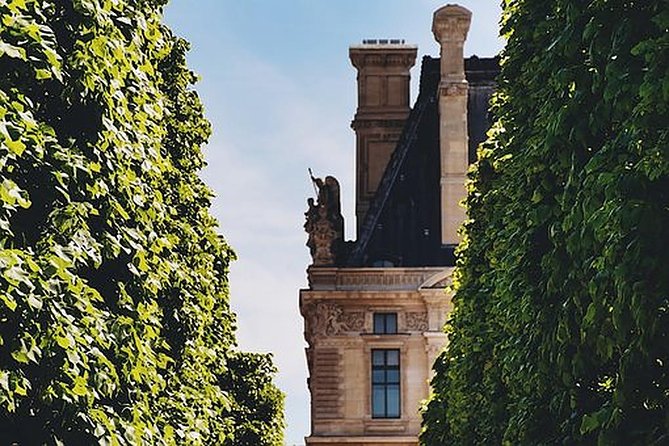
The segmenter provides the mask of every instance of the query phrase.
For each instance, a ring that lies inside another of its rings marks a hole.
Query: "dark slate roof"
[[[454,246],[441,245],[440,167],[438,105],[438,86],[440,78],[440,59],[426,56],[422,60],[419,96],[406,122],[398,144],[389,162],[360,230],[358,239],[353,246],[346,263],[348,267],[373,266],[450,266],[454,264]],[[479,58],[475,56],[465,60],[466,77],[469,83],[468,112],[468,125],[470,161],[475,159],[477,146],[485,139],[485,135],[491,124],[488,104],[495,87],[494,80],[499,72],[499,58]]]

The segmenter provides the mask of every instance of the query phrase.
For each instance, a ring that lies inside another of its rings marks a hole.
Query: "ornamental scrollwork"
[[[405,316],[406,326],[407,331],[415,331],[424,332],[428,330],[428,316],[426,312],[407,312]]]

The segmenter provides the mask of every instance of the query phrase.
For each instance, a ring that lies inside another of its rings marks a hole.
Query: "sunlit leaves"
[[[455,279],[455,310],[447,327],[451,347],[436,363],[435,394],[427,407],[423,440],[426,444],[636,444],[663,444],[669,434],[666,414],[669,407],[669,276],[665,270],[669,264],[669,129],[669,107],[665,90],[669,91],[669,22],[665,2],[591,1],[554,0],[542,2],[505,0],[502,32],[508,39],[495,107],[498,121],[490,139],[482,147],[468,187],[468,216]]]
[[[186,43],[174,37],[160,21],[163,0],[80,0],[49,2],[13,0],[0,3],[0,439],[25,444],[103,444],[108,445],[223,444],[236,438],[230,410],[234,402],[221,380],[234,342],[234,318],[228,306],[227,268],[234,255],[219,234],[209,210],[211,193],[197,175],[204,162],[200,148],[211,132],[199,99],[191,87],[196,78],[185,66]]]

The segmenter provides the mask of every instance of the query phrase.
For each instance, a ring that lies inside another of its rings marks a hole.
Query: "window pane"
[[[383,334],[385,333],[384,314],[380,313],[375,313],[374,316],[374,325],[373,330],[374,334]]]
[[[372,396],[372,416],[375,418],[400,418],[400,380],[399,349],[372,349],[372,356],[371,378]]]
[[[374,313],[373,326],[373,330],[374,334],[393,334],[397,333],[397,313]]]
[[[391,314],[387,314],[386,321],[386,327],[385,325],[386,330],[385,333],[388,334],[393,334],[397,333],[397,314],[393,313]]]
[[[385,351],[383,350],[374,350],[372,351],[373,361],[373,365],[377,366],[378,365],[382,366],[385,365]]]
[[[387,417],[400,417],[400,400],[399,385],[388,385],[386,395],[387,393]]]
[[[385,390],[384,386],[373,386],[372,407],[373,405],[372,413],[373,417],[386,417],[385,408]]]

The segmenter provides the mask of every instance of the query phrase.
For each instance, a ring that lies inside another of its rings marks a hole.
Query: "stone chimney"
[[[362,45],[350,46],[349,53],[351,62],[358,71],[357,79],[358,89],[358,106],[352,126],[356,134],[356,217],[358,231],[361,226],[385,169],[399,139],[406,119],[410,111],[410,69],[414,65],[417,53],[417,47],[413,45],[406,45],[403,40],[385,40],[364,40]]]
[[[441,78],[439,88],[440,148],[441,160],[441,236],[443,245],[455,245],[459,242],[458,229],[465,219],[465,210],[458,204],[466,197],[465,185],[466,173],[469,165],[468,154],[467,106],[468,86],[465,76],[463,49],[471,21],[471,12],[465,8],[457,5],[447,5],[434,12],[432,31],[441,48]]]

